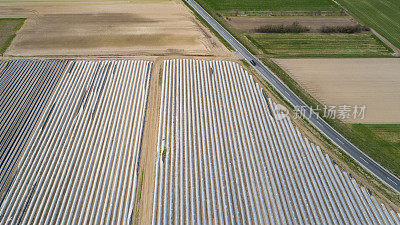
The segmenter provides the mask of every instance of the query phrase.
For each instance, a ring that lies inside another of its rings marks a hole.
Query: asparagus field
[[[2,201],[0,212],[0,224],[108,224],[112,223],[129,224],[134,205],[141,142],[152,63],[148,61],[124,61],[71,61],[62,74],[61,81],[37,127],[18,166],[18,170],[7,194]]]
[[[282,116],[277,109],[277,105],[265,97],[259,86],[252,81],[252,77],[238,64],[224,61],[170,60],[164,63],[163,85],[158,142],[158,155],[154,195],[153,224],[379,224],[399,224],[399,215],[380,204],[363,186],[357,184],[349,174],[340,170],[336,164],[315,145],[302,135],[287,117]]]

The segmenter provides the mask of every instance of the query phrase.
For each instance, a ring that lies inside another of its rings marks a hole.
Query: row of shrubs
[[[265,25],[255,29],[256,34],[257,33],[300,33],[309,32],[310,28],[306,26],[301,25],[296,21],[289,25]],[[355,33],[359,33],[363,31],[367,31],[371,30],[368,27],[359,25],[357,24],[358,25],[342,26],[324,26],[319,29],[319,32],[324,33],[346,33],[350,34]]]
[[[265,25],[255,29],[255,32],[260,33],[301,33],[310,31],[310,28],[305,26],[300,25],[299,22],[296,21],[290,25]]]
[[[319,31],[322,33],[346,33],[348,34],[359,33],[363,31],[370,31],[370,28],[365,26],[358,25],[354,25],[352,26],[325,26],[321,27]]]

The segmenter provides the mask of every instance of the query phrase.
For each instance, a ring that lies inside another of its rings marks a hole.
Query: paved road
[[[264,65],[241,44],[197,3],[193,0],[186,0],[187,3],[194,9],[238,52],[249,62],[253,59],[256,64],[254,67],[279,93],[295,107],[300,107],[303,111],[305,116],[309,118],[309,121],[330,139],[363,166],[399,193],[400,193],[400,179],[399,179],[370,158],[341,135],[322,119],[314,113],[310,116],[311,109],[301,100],[279,79]]]

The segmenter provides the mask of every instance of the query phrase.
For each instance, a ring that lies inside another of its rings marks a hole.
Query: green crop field
[[[367,147],[363,148],[364,152],[368,154],[372,158],[382,165],[383,165],[397,176],[400,177],[400,124],[381,124],[377,125],[369,124],[353,124],[349,125],[355,132],[359,138]]]
[[[389,125],[385,124],[381,125],[371,125],[367,124],[369,125],[363,125],[375,134],[384,141],[389,144],[398,149],[400,155],[400,124]]]
[[[222,0],[199,0],[198,2],[203,5],[205,4],[213,9],[217,11],[236,10],[242,11],[245,10],[270,10],[274,11],[283,10],[329,10],[336,9],[339,7],[330,0],[276,0]]]
[[[394,45],[398,48],[400,48],[400,0],[338,0],[338,2],[346,8],[357,17],[366,24],[374,29],[380,34],[390,41]]]
[[[17,19],[10,19],[6,18],[8,19],[0,19],[0,55],[4,55],[3,54],[11,43],[11,42],[15,36],[16,31],[22,26],[25,20],[26,19],[15,18]]]
[[[264,34],[256,33],[245,35],[268,56],[273,57],[340,57],[378,57],[391,56],[391,53],[387,47],[375,37],[371,34],[311,34],[307,33],[301,34]]]

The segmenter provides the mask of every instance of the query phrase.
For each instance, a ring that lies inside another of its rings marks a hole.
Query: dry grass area
[[[348,17],[229,17],[227,21],[235,28],[242,30],[246,32],[253,32],[257,28],[261,26],[270,25],[289,25],[295,22],[299,22],[300,25],[309,27],[311,32],[317,32],[320,27],[325,26],[351,26],[357,24]]]
[[[98,2],[90,1],[84,2],[74,1],[70,3],[59,1],[44,2],[38,1],[28,2],[22,1],[18,4],[9,1],[0,0],[0,17],[24,17],[28,18],[5,54],[7,56],[47,56],[70,55],[206,55],[219,55],[228,54],[226,48],[219,42],[217,38],[197,21],[192,13],[179,1],[135,1],[131,2],[123,1],[104,1]]]
[[[400,68],[400,58],[362,58],[360,59],[279,59],[273,60],[284,69],[304,88],[321,103],[328,105],[348,105],[352,106],[357,105],[366,105],[365,119],[346,119],[345,122],[353,123],[374,124],[396,124],[400,123],[400,78],[399,74]]]

